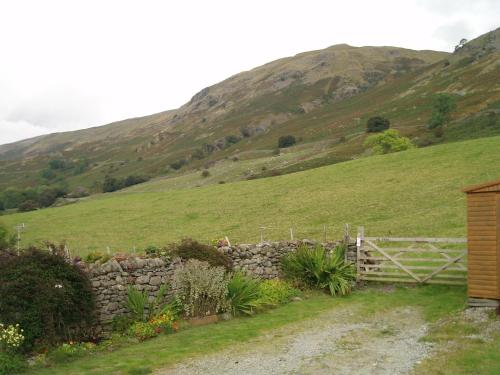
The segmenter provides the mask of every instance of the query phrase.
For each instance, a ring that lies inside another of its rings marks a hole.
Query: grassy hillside
[[[67,183],[70,190],[83,185],[93,192],[100,192],[105,175],[121,178],[131,175],[146,175],[152,177],[176,177],[220,163],[225,163],[225,171],[220,177],[205,180],[203,184],[246,179],[245,165],[224,162],[236,157],[241,160],[254,159],[256,166],[285,173],[358,157],[364,153],[365,124],[368,118],[379,115],[389,118],[392,127],[411,137],[418,146],[500,135],[500,84],[497,78],[500,73],[500,28],[469,42],[454,54],[431,51],[415,51],[393,47],[355,47],[339,45],[278,60],[231,77],[198,93],[187,103],[178,109],[140,118],[126,120],[96,128],[41,137],[0,147],[0,189]],[[434,94],[443,92],[453,95],[457,102],[457,109],[452,115],[452,122],[445,126],[441,136],[427,130]],[[299,140],[298,146],[290,149],[286,165],[267,163],[262,157],[272,156],[276,149],[279,136],[293,135]],[[82,170],[68,169],[49,177],[42,173],[52,158],[60,158],[73,163],[85,162],[87,167]],[[186,161],[179,171],[171,165],[181,160]],[[227,142],[227,137],[233,138],[234,142]]]
[[[296,237],[322,237],[323,225],[327,223],[329,235],[340,235],[342,224],[365,225],[367,233],[375,235],[400,235],[465,236],[465,197],[461,190],[466,185],[499,178],[500,170],[495,169],[500,159],[500,136],[482,139],[441,145],[394,154],[365,158],[278,177],[195,188],[162,191],[162,186],[157,181],[151,192],[133,193],[115,193],[97,196],[85,202],[58,208],[53,208],[22,214],[8,215],[2,218],[11,227],[23,221],[27,226],[23,244],[46,239],[55,241],[66,240],[72,249],[81,253],[110,246],[112,251],[129,251],[134,246],[140,247],[150,244],[161,245],[187,236],[207,240],[227,235],[234,242],[258,241],[260,226],[268,227],[265,232],[266,239],[286,239],[291,226],[295,227]]]

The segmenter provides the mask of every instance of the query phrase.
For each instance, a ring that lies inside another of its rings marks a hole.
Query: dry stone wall
[[[90,264],[80,261],[79,266],[88,273],[96,296],[97,313],[100,328],[105,330],[109,329],[115,316],[129,313],[126,306],[128,286],[133,286],[141,291],[146,291],[152,300],[157,294],[162,284],[171,284],[175,270],[182,265],[182,259],[126,257],[116,257],[103,264],[98,263]],[[271,279],[279,277],[281,272],[280,265],[282,257],[291,252],[295,251],[300,245],[304,244],[312,247],[317,244],[313,241],[304,240],[289,242],[267,242],[260,244],[244,244],[232,246],[220,247],[219,250],[231,259],[234,270],[240,270],[255,277],[266,279]],[[348,260],[355,261],[355,247],[350,246],[347,253]],[[332,242],[321,245],[328,249],[333,249],[338,243]],[[175,291],[169,290],[170,295]]]

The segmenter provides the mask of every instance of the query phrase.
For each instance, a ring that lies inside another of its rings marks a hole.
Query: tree
[[[294,136],[290,135],[285,135],[287,136],[281,136],[278,141],[278,147],[280,148],[284,148],[289,147],[295,144],[296,144],[296,139]]]
[[[459,44],[455,46],[455,52],[462,48],[468,41],[467,39],[463,38],[462,38],[459,43]]]
[[[451,120],[451,114],[456,108],[455,97],[449,94],[442,93],[434,96],[433,100],[432,109],[433,107],[431,118],[428,124],[428,129],[435,129],[442,126]]]
[[[379,116],[374,116],[376,117],[371,117],[367,122],[367,132],[380,132],[389,129],[390,125],[390,121],[387,119],[383,117]]]
[[[397,152],[406,150],[411,149],[415,147],[409,138],[402,136],[400,136],[397,130],[390,129],[383,132],[379,134],[373,135],[367,138],[364,143],[364,147],[371,147],[374,154],[385,154]]]
[[[118,190],[122,188],[121,182],[115,178],[108,175],[106,175],[102,187],[102,189],[104,193],[108,192],[112,192]]]
[[[19,212],[26,212],[33,211],[37,209],[38,209],[38,204],[36,201],[32,200],[27,200],[20,204],[18,208]]]

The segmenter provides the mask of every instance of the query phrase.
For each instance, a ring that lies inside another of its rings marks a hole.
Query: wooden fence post
[[[290,227],[290,237],[292,242],[294,241],[293,228],[294,227]]]
[[[361,250],[363,246],[364,240],[364,227],[362,226],[357,228],[358,229],[356,241],[356,269],[357,267],[356,281],[358,282],[360,281],[361,273],[360,275],[361,268],[360,264],[361,260]]]

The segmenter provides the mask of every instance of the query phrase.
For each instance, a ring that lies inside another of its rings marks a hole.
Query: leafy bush
[[[229,271],[232,269],[232,263],[229,257],[216,249],[214,246],[206,245],[200,243],[192,239],[184,239],[178,244],[172,244],[170,247],[171,254],[185,260],[192,259],[208,262],[212,266],[222,266]]]
[[[283,272],[286,277],[304,286],[324,290],[328,290],[332,296],[339,295],[344,295],[350,292],[352,283],[355,279],[355,271],[353,265],[344,261],[344,251],[342,247],[337,247],[331,254],[319,245],[314,250],[302,245],[296,252],[289,254],[283,258],[282,265]]]
[[[296,143],[296,139],[294,136],[290,135],[285,135],[287,136],[281,136],[278,141],[278,147],[280,148],[284,148],[289,147],[295,144]]]
[[[259,298],[258,303],[263,306],[272,306],[285,304],[289,302],[293,297],[298,296],[300,292],[289,283],[287,281],[278,279],[273,279],[271,280],[265,280],[259,284]]]
[[[227,311],[228,305],[226,297],[228,292],[227,288],[229,280],[223,267],[211,267],[208,262],[203,262],[195,259],[191,259],[184,265],[175,271],[173,281],[173,288],[177,291],[183,305],[185,315],[189,317],[201,317]]]
[[[19,373],[23,372],[27,368],[27,364],[24,360],[22,356],[15,354],[3,352],[0,351],[0,375],[7,375]]]
[[[255,309],[259,306],[260,290],[260,281],[245,275],[240,272],[236,272],[232,277],[228,284],[228,293],[227,298],[231,308],[233,315],[244,314],[250,315],[253,314]]]
[[[207,170],[203,170],[201,174],[201,176],[205,178],[210,176],[210,172]]]
[[[451,120],[451,114],[456,108],[456,104],[455,97],[449,94],[444,93],[440,93],[433,97],[433,108],[431,118],[429,121],[428,126],[429,129],[434,129],[442,126],[446,123]]]
[[[374,116],[376,117],[371,117],[367,122],[367,132],[380,132],[389,129],[390,125],[390,121],[387,119],[383,117],[379,116]]]
[[[130,327],[129,332],[129,334],[135,337],[140,341],[144,341],[151,338],[155,337],[159,334],[156,331],[154,326],[148,322],[136,322]]]
[[[188,161],[185,159],[181,159],[171,163],[170,166],[172,169],[177,170],[181,169],[184,165],[188,164]]]
[[[365,141],[364,144],[365,147],[372,147],[373,153],[376,154],[384,154],[397,152],[406,150],[411,149],[415,147],[409,138],[400,136],[398,131],[390,129],[392,130],[387,130],[382,133],[368,137]]]
[[[25,201],[19,205],[18,210],[21,212],[26,212],[33,211],[38,209],[38,204],[36,201],[30,200],[26,200],[28,201]]]
[[[25,251],[19,256],[6,256],[0,257],[0,320],[7,324],[14,324],[19,323],[24,330],[25,340],[23,344],[23,349],[31,349],[38,343],[52,344],[86,337],[93,322],[95,305],[91,285],[87,275],[76,266],[67,263],[64,257],[39,250],[34,248]]]
[[[106,175],[102,186],[102,190],[104,193],[108,192],[112,192],[131,186],[145,182],[149,180],[149,177],[131,175],[126,177],[127,178],[119,179]]]
[[[229,135],[225,137],[225,141],[228,146],[239,142],[242,139],[239,136],[235,135]]]

